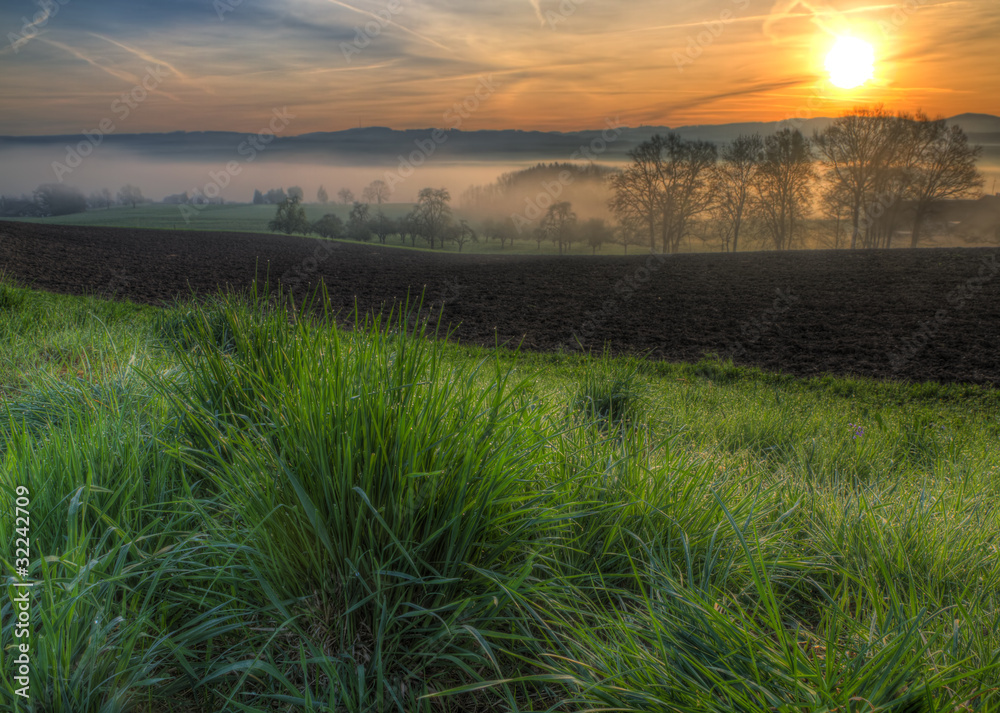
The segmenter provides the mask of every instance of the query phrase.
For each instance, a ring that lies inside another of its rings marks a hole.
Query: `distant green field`
[[[195,208],[193,216],[187,208],[182,212],[180,206],[153,204],[135,208],[121,207],[48,218],[16,218],[20,221],[45,224],[181,230],[248,232],[270,233],[268,223],[275,215],[276,207],[272,205],[235,204],[213,205]],[[329,212],[335,214],[346,222],[351,206],[307,204],[305,208],[308,219],[313,223]],[[558,251],[552,243],[543,243],[540,249],[534,239],[516,242],[513,250],[508,243],[504,253],[554,254]],[[501,253],[499,243],[493,241],[488,243],[469,244],[464,247],[464,252],[487,253]],[[384,204],[382,208],[388,217],[395,219],[405,216],[412,208],[412,204]],[[604,245],[599,255],[621,255],[625,250],[619,245]],[[591,254],[590,248],[580,245],[573,247],[572,254]],[[444,251],[457,252],[456,245],[448,245]],[[389,240],[389,245],[399,245],[399,239],[394,237]],[[633,245],[628,251],[633,254],[642,250]],[[466,217],[460,211],[456,211],[456,218]]]
[[[190,230],[251,232],[268,232],[267,224],[274,217],[276,208],[272,205],[233,204],[184,207],[174,205],[152,204],[135,208],[121,207],[49,218],[19,219],[28,222],[48,224]],[[350,206],[338,205],[309,205],[304,206],[309,220],[314,222],[326,214],[333,213],[346,220],[350,211]],[[382,208],[389,217],[396,218],[403,216],[413,207],[409,204],[387,204]]]

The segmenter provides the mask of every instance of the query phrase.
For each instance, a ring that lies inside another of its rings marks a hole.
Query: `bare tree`
[[[815,176],[812,152],[809,141],[797,130],[785,129],[764,139],[764,146],[756,183],[757,189],[756,207],[773,249],[786,250],[793,246],[797,225],[808,207],[812,181]]]
[[[631,163],[628,167],[611,178],[611,185],[613,196],[610,202],[610,208],[621,224],[630,226],[631,231],[637,230],[641,224],[647,233],[651,252],[656,251],[657,226],[659,217],[660,165],[662,161],[662,137],[655,136],[629,152]]]
[[[386,216],[382,210],[378,209],[375,215],[369,222],[371,231],[378,239],[381,244],[386,244],[388,237],[400,231],[397,222]]]
[[[145,200],[141,191],[138,187],[128,184],[118,191],[117,201],[123,205],[130,205],[134,208]]]
[[[825,130],[815,135],[814,142],[825,169],[829,191],[836,192],[838,200],[845,202],[850,216],[852,229],[850,246],[853,250],[866,239],[862,232],[867,207],[875,203],[875,191],[896,146],[899,135],[890,125],[894,118],[880,106],[873,108],[861,108],[837,119]]]
[[[606,243],[612,242],[614,235],[613,229],[601,218],[592,218],[583,223],[580,230],[581,239],[589,246],[591,247],[594,254]]]
[[[459,247],[459,253],[463,251],[464,245],[470,242],[478,242],[478,234],[468,225],[467,221],[463,219],[459,223],[454,232],[452,239]]]
[[[633,218],[626,218],[618,223],[614,231],[614,238],[617,243],[623,246],[625,255],[628,255],[628,247],[631,245],[642,245],[645,241],[645,227],[640,220]]]
[[[660,237],[662,252],[676,252],[687,234],[692,220],[711,206],[710,180],[717,158],[717,149],[713,143],[702,141],[684,141],[675,133],[664,136],[656,135],[629,153],[632,162],[625,170],[612,179],[613,196],[610,206],[619,221],[642,222],[648,229],[651,250],[656,250],[656,237]]]
[[[573,211],[570,201],[559,201],[548,207],[546,214],[541,220],[539,229],[546,238],[557,244],[560,256],[568,248],[572,240],[577,221],[577,216]]]
[[[759,134],[738,136],[731,144],[724,147],[721,152],[721,160],[717,167],[712,189],[713,195],[713,212],[718,225],[718,232],[723,241],[724,250],[730,245],[733,252],[738,250],[741,231],[747,214],[751,207],[755,185],[764,151],[764,142]]]
[[[379,205],[388,200],[391,191],[387,183],[380,179],[376,179],[363,190],[362,197],[368,203],[374,203]]]
[[[343,205],[349,205],[353,203],[355,199],[353,192],[347,188],[342,188],[337,194]]]
[[[362,242],[367,242],[371,239],[372,231],[369,205],[359,202],[355,202],[351,209],[347,224],[347,233],[349,238]]]
[[[514,243],[514,238],[517,233],[516,229],[511,218],[507,217],[496,220],[492,218],[487,218],[481,225],[480,232],[486,240],[495,239],[500,243],[500,249],[503,250],[509,241],[512,247]]]
[[[685,141],[675,134],[669,134],[664,143],[664,160],[661,165],[661,224],[662,250],[666,253],[678,251],[682,240],[687,236],[691,222],[694,218],[708,210],[712,200],[710,182],[717,159],[717,149],[714,144],[704,141]]]
[[[923,116],[918,116],[915,122],[918,148],[917,167],[911,189],[914,215],[911,236],[911,247],[917,247],[923,225],[935,203],[940,200],[972,197],[977,194],[983,185],[984,179],[977,167],[977,162],[982,153],[982,147],[969,145],[968,138],[962,128],[956,125],[949,127],[943,118],[932,121]]]
[[[411,214],[413,220],[412,223],[433,249],[439,237],[443,239],[446,230],[453,220],[450,205],[451,196],[447,189],[424,188],[419,192],[417,203]]]

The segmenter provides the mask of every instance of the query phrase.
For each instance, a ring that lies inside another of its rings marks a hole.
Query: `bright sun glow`
[[[825,68],[829,73],[831,83],[840,88],[851,89],[862,85],[873,77],[875,56],[874,49],[870,43],[854,37],[840,37],[826,57]]]

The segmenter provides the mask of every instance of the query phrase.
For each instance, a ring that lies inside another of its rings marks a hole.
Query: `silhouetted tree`
[[[304,192],[302,188],[298,186],[291,186],[287,191],[288,197],[292,197],[297,198],[300,202],[304,201]]]
[[[381,244],[386,244],[388,237],[393,234],[399,232],[400,228],[396,221],[386,216],[382,210],[379,208],[369,222],[371,232],[374,234]]]
[[[543,235],[557,245],[560,255],[569,247],[577,224],[577,217],[568,201],[561,201],[551,205],[542,219],[539,228]]]
[[[862,230],[867,207],[875,203],[875,190],[880,174],[891,161],[899,136],[893,125],[895,118],[881,107],[858,109],[835,120],[829,127],[815,135],[814,142],[825,170],[828,192],[835,192],[838,200],[845,203],[851,219],[851,249],[855,249],[863,241]]]
[[[95,209],[110,209],[114,202],[113,197],[109,189],[104,188],[100,190],[92,192],[88,199],[88,207]]]
[[[630,230],[636,230],[641,225],[647,233],[651,252],[656,251],[657,226],[660,214],[660,178],[662,159],[662,137],[656,136],[628,152],[632,163],[621,172],[612,176],[611,183],[613,196],[610,202],[610,208],[621,224],[630,226]]]
[[[346,188],[342,188],[338,193],[338,197],[343,205],[348,205],[354,202],[354,194],[350,189]]]
[[[786,250],[792,247],[797,226],[809,203],[812,181],[814,177],[813,157],[809,141],[798,130],[784,129],[764,139],[763,153],[756,179],[757,195],[756,205],[765,231],[774,250]]]
[[[307,234],[313,229],[306,217],[304,208],[301,204],[300,198],[289,196],[278,205],[275,218],[269,224],[269,230],[291,234],[296,233]]]
[[[355,202],[352,207],[347,223],[347,233],[350,238],[362,242],[367,242],[371,239],[372,231],[370,223],[370,210],[368,205],[360,202]]]
[[[975,197],[985,180],[977,167],[977,162],[982,153],[982,147],[970,145],[964,130],[958,125],[948,126],[944,119],[930,120],[924,116],[918,116],[915,121],[914,135],[918,146],[916,169],[911,189],[914,217],[911,235],[911,247],[917,247],[923,225],[934,204],[939,200]]]
[[[645,241],[645,227],[640,219],[635,217],[631,217],[619,222],[613,233],[615,241],[623,246],[625,255],[627,255],[629,245],[642,245]]]
[[[417,203],[411,214],[414,226],[433,249],[439,238],[443,238],[446,230],[453,220],[450,205],[451,196],[447,189],[424,188],[419,191]]]
[[[252,201],[253,205],[261,205],[266,202],[264,196],[260,190],[255,189]]]
[[[387,183],[380,179],[376,179],[363,190],[362,198],[368,203],[374,203],[379,205],[388,200],[391,192]]]
[[[469,226],[467,221],[463,219],[459,223],[455,228],[452,239],[459,247],[459,252],[462,252],[465,244],[478,242],[478,234]]]
[[[714,144],[704,141],[685,141],[675,134],[664,136],[656,135],[630,152],[631,164],[623,171],[612,178],[613,197],[609,206],[620,221],[640,222],[647,227],[651,250],[656,250],[656,237],[660,237],[662,252],[676,252],[687,233],[691,221],[710,207],[712,198],[709,184],[717,156],[717,150]]]
[[[331,239],[342,238],[344,235],[344,223],[336,214],[326,214],[312,226],[312,231],[321,237]]]
[[[289,197],[286,193],[283,188],[269,189],[265,195],[265,199],[268,204],[275,204],[275,205],[284,203]]]
[[[320,204],[324,205],[328,203],[329,199],[328,193],[321,184],[317,192],[317,200]]]
[[[723,147],[712,187],[713,199],[713,212],[725,247],[730,245],[733,252],[737,252],[742,227],[752,202],[754,187],[764,150],[764,142],[759,134],[738,136],[731,144]]]
[[[134,208],[145,200],[140,189],[136,186],[129,184],[119,190],[117,197],[118,202],[123,205],[129,205]]]
[[[41,184],[34,192],[34,199],[43,215],[54,216],[65,215],[83,212],[87,211],[87,200],[84,194],[78,189],[62,184]]]
[[[480,228],[480,232],[484,237],[485,240],[496,239],[499,243],[502,251],[508,242],[513,246],[517,231],[511,218],[507,217],[498,220],[491,218],[484,220]]]
[[[580,232],[581,238],[587,245],[591,247],[594,254],[606,243],[612,242],[614,235],[613,229],[608,225],[604,219],[598,218],[592,218],[583,223]]]

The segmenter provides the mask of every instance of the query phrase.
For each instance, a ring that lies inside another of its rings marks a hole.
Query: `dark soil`
[[[424,316],[441,309],[459,341],[487,345],[498,342],[534,350],[601,350],[606,343],[614,353],[631,352],[669,361],[693,361],[712,353],[736,362],[804,376],[828,373],[923,381],[1000,384],[1000,249],[938,249],[875,251],[832,251],[620,257],[493,256],[441,254],[268,235],[54,226],[0,222],[0,269],[17,282],[43,290],[72,294],[99,293],[159,305],[192,294],[226,287],[245,288],[256,280],[282,281],[301,296],[324,280],[333,311],[353,312],[355,300],[362,313],[388,309],[392,304],[425,293]]]

